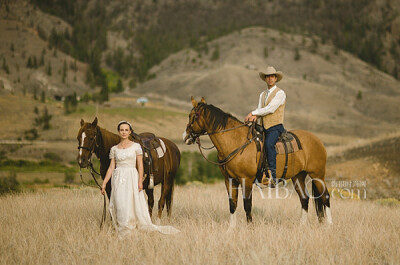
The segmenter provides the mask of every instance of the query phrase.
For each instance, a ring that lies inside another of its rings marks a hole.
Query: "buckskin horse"
[[[111,147],[119,143],[120,139],[119,135],[112,133],[97,125],[97,116],[92,123],[86,122],[81,118],[80,128],[77,136],[79,153],[77,159],[80,168],[86,168],[91,166],[91,157],[93,153],[100,159],[100,174],[103,180],[110,164],[109,154]],[[161,218],[162,212],[166,203],[168,217],[170,217],[173,198],[174,184],[174,179],[180,163],[180,152],[177,146],[168,139],[159,137],[164,143],[166,148],[164,156],[159,159],[155,150],[151,150],[153,161],[154,186],[161,183],[161,195],[158,204],[158,218]],[[152,216],[154,201],[153,189],[148,187],[150,178],[146,177],[143,182],[143,187],[148,197],[148,205],[150,216]],[[106,192],[109,199],[111,192],[111,180],[106,184]],[[144,163],[144,173],[149,172],[149,167],[147,163]],[[148,133],[138,134],[140,136]],[[158,167],[155,171],[154,167]]]
[[[208,134],[217,151],[220,169],[225,178],[225,184],[229,195],[230,217],[230,229],[236,226],[235,212],[237,207],[238,187],[242,184],[244,208],[248,222],[252,222],[252,187],[255,182],[258,171],[258,162],[261,156],[254,141],[249,140],[249,126],[231,115],[212,105],[206,103],[203,97],[199,103],[192,97],[192,103],[193,107],[189,115],[189,122],[183,134],[183,139],[186,144],[198,143],[200,148],[199,136]],[[288,164],[289,169],[284,179],[291,179],[300,199],[302,209],[301,224],[307,221],[309,197],[305,181],[307,175],[311,176],[313,196],[318,219],[321,223],[325,218],[328,224],[332,223],[330,204],[330,196],[324,179],[327,154],[322,142],[312,133],[301,130],[290,131],[297,136],[303,149],[289,155]],[[283,156],[277,155],[277,177],[282,176],[284,169]]]

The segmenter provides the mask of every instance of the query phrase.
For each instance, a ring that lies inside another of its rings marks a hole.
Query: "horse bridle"
[[[87,168],[91,167],[90,168],[90,172],[97,186],[102,190],[101,186],[94,175],[94,173],[100,176],[102,175],[95,170],[91,161],[91,157],[94,151],[95,147],[98,147],[97,140],[97,136],[99,132],[98,128],[96,126],[96,133],[92,144],[91,147],[87,147],[79,145],[77,146],[78,150],[82,149],[87,150],[89,151],[88,164]],[[106,199],[104,194],[103,197],[103,208],[101,220],[100,225],[100,229],[102,229],[104,222],[105,224],[106,216]],[[93,186],[86,183],[83,180],[82,172],[82,168],[79,164],[80,168],[80,176],[82,183],[86,185],[87,186]]]
[[[223,166],[232,160],[241,150],[242,153],[244,149],[252,142],[258,137],[254,136],[251,140],[248,133],[248,138],[246,142],[241,146],[237,148],[225,158],[217,162],[211,161],[204,155],[201,149],[205,149],[209,150],[215,147],[215,146],[210,147],[212,148],[205,148],[201,145],[200,140],[200,136],[205,135],[210,135],[230,131],[244,126],[248,126],[249,123],[244,123],[234,127],[213,132],[207,133],[208,132],[194,133],[193,130],[193,123],[199,120],[200,116],[200,112],[199,109],[195,109],[195,116],[194,120],[187,125],[187,129],[190,129],[189,134],[190,137],[198,144],[200,153],[201,153],[204,158],[209,162],[216,165]],[[253,122],[251,127],[254,128],[255,124],[254,122]]]
[[[201,115],[200,112],[200,110],[196,108],[195,110],[194,108],[195,114],[195,115],[193,119],[192,120],[194,121],[190,121],[187,126],[187,129],[189,129],[189,137],[190,137],[195,141],[202,135],[206,135],[207,133],[206,131],[198,133],[193,132],[193,124],[199,120]]]
[[[195,109],[195,117],[193,121],[188,123],[187,128],[188,129],[190,129],[189,134],[189,135],[192,139],[196,141],[200,136],[205,135],[211,135],[219,133],[221,133],[229,131],[234,130],[241,127],[248,126],[249,123],[244,123],[234,127],[217,131],[208,133],[206,131],[198,133],[194,133],[193,130],[193,123],[198,121],[200,118],[201,114],[199,109]]]
[[[91,160],[92,153],[93,153],[96,146],[98,146],[97,143],[97,138],[98,130],[96,126],[96,133],[94,137],[94,139],[90,147],[89,147],[78,145],[77,149],[79,150],[82,149],[89,151],[89,155],[88,159],[89,165],[92,165]]]

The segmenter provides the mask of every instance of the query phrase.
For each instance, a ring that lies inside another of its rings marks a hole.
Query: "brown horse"
[[[77,135],[79,153],[77,158],[80,168],[86,168],[90,166],[92,152],[100,159],[100,174],[103,180],[110,164],[109,154],[111,147],[120,142],[120,137],[116,134],[110,132],[98,126],[97,116],[92,123],[85,122],[81,120],[81,127]],[[165,143],[166,151],[163,157],[159,158],[154,150],[152,151],[153,165],[157,167],[157,170],[153,170],[154,180],[154,186],[161,183],[161,195],[158,204],[158,218],[161,218],[162,212],[166,203],[168,217],[170,217],[173,198],[174,184],[174,179],[180,163],[180,152],[177,146],[172,142],[165,138],[159,138]],[[154,201],[153,189],[149,187],[149,176],[143,180],[143,186],[148,197],[148,205],[150,216],[152,216]],[[106,192],[109,199],[111,192],[111,180],[106,185]],[[144,163],[144,173],[149,172],[148,164]]]
[[[225,177],[225,183],[229,196],[230,214],[230,228],[234,227],[236,222],[235,211],[237,206],[238,192],[239,185],[242,185],[244,206],[248,223],[252,221],[252,216],[251,212],[252,204],[252,187],[258,172],[257,162],[260,158],[255,142],[248,140],[249,127],[231,115],[212,105],[207,104],[203,97],[200,103],[192,98],[192,102],[193,108],[189,115],[189,122],[183,135],[183,139],[186,144],[192,144],[202,135],[208,134],[218,152],[218,157],[219,161],[225,161],[224,165],[220,165],[221,171]],[[302,150],[289,154],[288,161],[288,170],[286,175],[286,179],[291,179],[296,191],[299,195],[302,208],[302,215],[301,220],[303,224],[307,220],[308,206],[310,196],[306,188],[305,180],[307,175],[311,176],[313,194],[317,215],[321,223],[326,216],[328,224],[332,223],[330,207],[330,196],[324,180],[327,154],[322,142],[314,135],[309,132],[300,130],[294,130],[293,132],[301,142]],[[277,177],[282,176],[284,168],[284,155],[277,155]],[[237,153],[236,150],[242,150]]]

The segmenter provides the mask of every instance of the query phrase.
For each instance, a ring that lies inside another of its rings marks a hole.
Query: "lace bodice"
[[[137,143],[133,143],[131,146],[125,149],[121,149],[117,147],[117,145],[113,146],[110,151],[110,156],[109,154],[110,159],[115,158],[117,168],[122,167],[136,167],[136,156],[138,155],[142,155],[142,151],[141,146]]]

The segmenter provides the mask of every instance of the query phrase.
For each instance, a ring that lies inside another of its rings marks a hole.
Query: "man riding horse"
[[[252,121],[260,121],[263,127],[265,139],[264,144],[264,152],[266,156],[268,168],[263,171],[262,183],[274,189],[278,184],[276,180],[276,154],[275,145],[277,142],[279,137],[285,130],[283,126],[285,102],[286,100],[286,95],[284,91],[275,85],[283,78],[282,72],[278,71],[272,66],[268,66],[265,73],[260,72],[259,75],[261,79],[267,83],[268,89],[267,89],[260,93],[258,107],[247,115],[245,118],[245,122]]]

